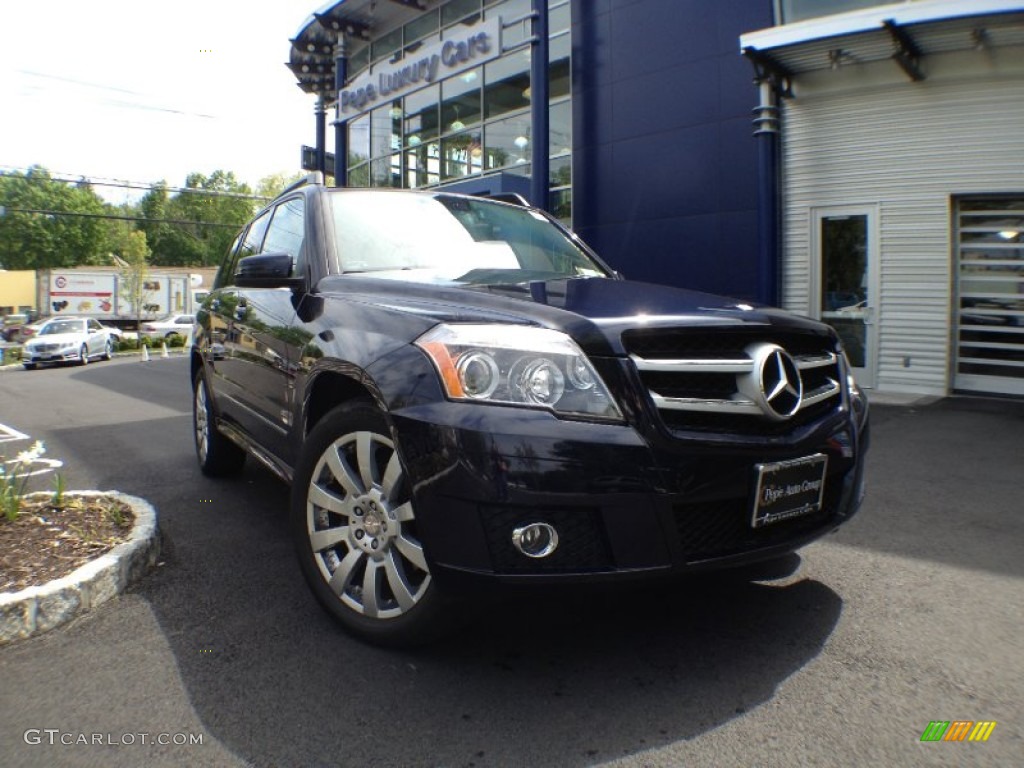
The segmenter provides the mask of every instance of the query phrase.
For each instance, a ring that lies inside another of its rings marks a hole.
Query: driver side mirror
[[[303,276],[293,276],[294,265],[292,256],[287,253],[276,253],[266,253],[245,257],[240,260],[234,278],[235,285],[239,287],[264,288],[277,288],[281,287],[300,288],[306,284]]]

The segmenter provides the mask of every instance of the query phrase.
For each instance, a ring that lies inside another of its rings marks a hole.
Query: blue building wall
[[[630,278],[749,298],[757,296],[757,147],[751,121],[758,96],[750,63],[739,53],[739,34],[773,25],[772,0],[573,0],[573,228],[608,261]]]

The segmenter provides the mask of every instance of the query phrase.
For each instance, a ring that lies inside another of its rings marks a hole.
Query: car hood
[[[63,333],[61,334],[52,334],[44,335],[34,334],[28,343],[30,345],[36,346],[40,344],[48,344],[69,345],[83,342],[88,338],[86,333]]]
[[[570,335],[588,354],[625,355],[621,339],[623,331],[640,328],[670,328],[704,326],[773,326],[829,334],[828,326],[777,309],[704,293],[655,284],[604,278],[580,278],[543,281],[512,285],[438,285],[368,277],[343,275],[323,279],[317,289],[324,294],[338,293],[385,310],[417,316],[424,331],[438,322],[477,323],[493,322],[530,324],[560,330]]]

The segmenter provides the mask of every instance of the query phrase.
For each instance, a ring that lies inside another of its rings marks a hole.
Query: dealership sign
[[[338,120],[343,121],[371,110],[382,101],[388,101],[444,78],[455,75],[499,56],[501,52],[500,39],[500,18],[493,18],[466,29],[458,36],[407,52],[403,59],[394,63],[384,62],[365,72],[338,92]]]

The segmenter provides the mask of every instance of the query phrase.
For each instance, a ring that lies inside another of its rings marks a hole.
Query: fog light
[[[512,536],[512,542],[517,551],[531,558],[541,558],[552,554],[558,546],[558,536],[556,530],[550,525],[546,523],[533,523],[514,529]]]

